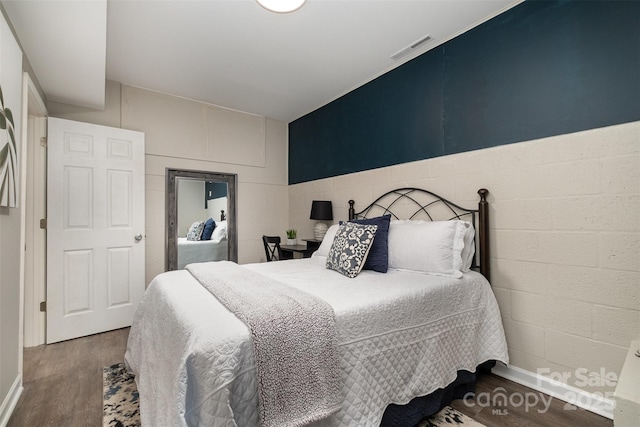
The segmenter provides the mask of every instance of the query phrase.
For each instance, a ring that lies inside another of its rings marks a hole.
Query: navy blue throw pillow
[[[388,234],[391,215],[389,214],[383,216],[367,219],[352,220],[354,223],[366,225],[377,225],[377,229],[374,240],[366,260],[364,267],[365,270],[372,270],[377,272],[386,273],[388,270]]]
[[[213,232],[216,226],[216,225],[215,221],[211,218],[209,218],[205,223],[204,229],[202,233],[201,240],[210,240]]]

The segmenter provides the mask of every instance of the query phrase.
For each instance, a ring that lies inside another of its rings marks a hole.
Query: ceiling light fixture
[[[281,13],[289,13],[297,10],[305,4],[306,0],[256,0],[259,5],[272,12]]]

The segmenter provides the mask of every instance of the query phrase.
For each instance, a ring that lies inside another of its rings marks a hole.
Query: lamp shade
[[[314,200],[312,203],[311,211],[310,215],[310,219],[324,221],[333,220],[332,209],[332,201],[320,201]]]

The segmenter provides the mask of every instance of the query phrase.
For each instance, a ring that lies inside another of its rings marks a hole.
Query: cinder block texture
[[[640,339],[640,121],[620,125],[436,158],[332,178],[290,186],[289,199],[291,222],[297,224],[309,234],[313,226],[306,209],[299,209],[295,206],[310,206],[310,200],[321,198],[334,201],[334,222],[346,218],[346,201],[354,198],[357,207],[363,208],[384,190],[406,186],[414,186],[429,189],[465,206],[474,206],[477,202],[477,189],[484,187],[489,189],[492,281],[501,310],[513,365],[535,373],[540,368],[553,377],[565,377],[568,384],[593,393],[612,393],[621,369],[630,339]]]

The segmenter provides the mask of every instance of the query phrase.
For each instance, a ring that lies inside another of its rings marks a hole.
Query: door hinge
[[[40,301],[40,312],[46,312],[46,301],[42,301],[41,303]]]
[[[40,139],[40,143],[41,147],[47,147],[47,138],[45,137],[41,137]]]
[[[40,229],[45,229],[46,231],[47,227],[47,219],[40,219]]]

